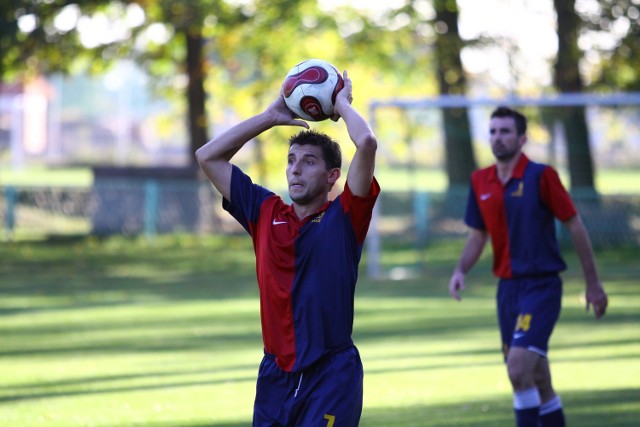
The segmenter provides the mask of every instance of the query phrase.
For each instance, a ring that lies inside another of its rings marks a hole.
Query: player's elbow
[[[195,154],[196,159],[199,161],[201,160],[202,156],[202,151],[203,147],[199,147],[201,148],[196,149]]]
[[[362,137],[357,146],[358,150],[361,150],[366,152],[375,153],[377,149],[377,140],[373,133],[368,133]]]
[[[199,148],[195,151],[195,157],[198,164],[202,167],[206,163],[207,159],[206,152],[205,153],[205,148],[204,146]]]

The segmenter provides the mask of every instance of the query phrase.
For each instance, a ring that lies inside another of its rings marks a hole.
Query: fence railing
[[[35,239],[54,236],[91,235],[105,236],[117,234],[130,236],[139,235],[153,236],[158,234],[177,233],[209,234],[214,233],[238,233],[243,231],[231,216],[222,210],[220,197],[206,181],[138,179],[102,180],[91,188],[59,187],[0,187],[0,235],[5,240]],[[395,240],[413,242],[418,246],[426,245],[430,240],[465,236],[466,228],[462,221],[467,192],[383,192],[379,198],[377,214],[372,224],[378,237],[388,241]],[[573,195],[595,246],[640,245],[640,195]],[[566,238],[562,230],[559,226],[561,238]]]

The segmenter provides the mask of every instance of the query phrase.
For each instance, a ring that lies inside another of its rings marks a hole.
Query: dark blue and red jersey
[[[265,352],[274,355],[278,366],[288,372],[302,371],[323,356],[353,346],[352,337],[354,296],[359,264],[374,205],[380,190],[377,181],[373,180],[369,197],[354,197],[346,184],[343,192],[335,200],[328,202],[315,214],[299,220],[292,206],[285,203],[279,196],[256,184],[235,165],[232,172],[230,200],[223,200],[223,206],[252,236],[256,258],[257,278],[260,294],[262,332]]]
[[[498,177],[496,165],[476,171],[472,174],[470,192],[464,221],[470,227],[487,231],[491,238],[494,256],[493,271],[496,276],[505,279],[524,277],[532,277],[557,273],[565,269],[566,265],[560,254],[555,229],[554,217],[563,222],[575,216],[577,212],[569,195],[563,186],[556,171],[548,165],[535,163],[522,154],[516,165],[511,179],[503,185]]]

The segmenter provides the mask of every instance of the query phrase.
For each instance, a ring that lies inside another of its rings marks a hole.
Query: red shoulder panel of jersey
[[[568,220],[577,214],[577,211],[571,197],[562,184],[556,170],[548,165],[543,171],[540,184],[540,194],[544,202],[558,219],[563,222]]]
[[[347,183],[345,183],[344,191],[341,196],[343,211],[350,214],[350,220],[354,229],[356,240],[359,245],[363,244],[370,224],[371,214],[377,198],[380,192],[380,186],[375,178],[371,182],[371,187],[367,196],[361,197],[353,195]]]
[[[510,241],[508,222],[504,206],[504,187],[498,178],[496,164],[472,173],[472,190],[475,197],[471,200],[467,209],[466,222],[473,227],[486,230],[490,235],[494,254],[493,261],[493,272],[500,277],[509,277],[511,274],[510,255],[509,251]]]

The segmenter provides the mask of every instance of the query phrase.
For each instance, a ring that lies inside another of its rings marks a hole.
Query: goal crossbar
[[[438,95],[430,98],[412,99],[402,99],[374,100],[370,102],[369,107],[372,111],[383,107],[412,108],[416,109],[437,108],[454,108],[503,105],[516,106],[554,107],[571,106],[606,106],[635,105],[640,104],[640,92],[628,92],[626,93],[610,93],[606,94],[590,93],[567,93],[535,97],[528,97],[508,96],[499,98],[483,97],[472,98],[462,95]]]

